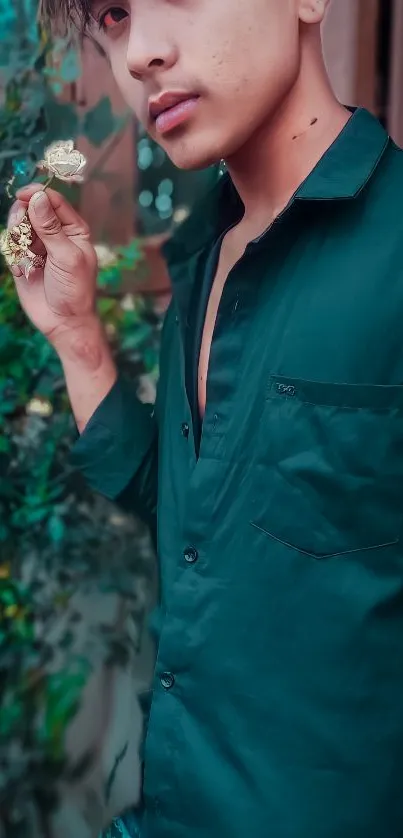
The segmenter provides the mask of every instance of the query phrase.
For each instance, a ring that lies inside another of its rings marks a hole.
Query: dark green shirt
[[[203,319],[212,273],[206,269],[219,235],[240,217],[242,207],[228,177],[222,176],[200,213],[193,216],[167,248],[174,294],[162,338],[160,384],[155,412],[139,403],[130,385],[120,380],[92,419],[75,452],[76,461],[96,489],[146,517],[157,534],[161,579],[161,601],[155,625],[159,643],[145,753],[143,835],[147,838],[399,838],[403,833],[403,252],[403,156],[373,117],[359,109],[274,224],[248,248],[227,277],[211,348],[206,413],[202,428],[198,424],[196,371]]]

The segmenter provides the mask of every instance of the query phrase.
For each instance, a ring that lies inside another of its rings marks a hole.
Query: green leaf
[[[14,526],[21,528],[40,523],[47,518],[49,511],[48,507],[43,507],[30,509],[28,505],[20,508],[12,517],[12,522]]]
[[[120,268],[117,266],[115,267],[105,268],[100,271],[97,278],[99,288],[111,287],[115,289],[119,287],[122,281],[122,276]]]
[[[109,97],[103,97],[92,110],[86,113],[82,123],[82,131],[91,144],[96,146],[100,146],[112,135],[122,128],[122,117],[118,117],[113,113]]]
[[[118,250],[118,254],[122,259],[124,263],[124,267],[129,269],[136,265],[137,262],[143,260],[144,256],[139,243],[136,239],[134,239],[129,245],[125,246],[121,246]]]
[[[48,744],[53,757],[59,757],[63,755],[64,741],[68,726],[78,709],[81,696],[89,675],[89,668],[87,662],[83,665],[79,666],[75,671],[70,669],[66,672],[48,675],[46,680],[44,717],[42,726],[39,732],[40,741]]]
[[[61,103],[57,101],[49,96],[46,105],[46,117],[47,129],[46,144],[61,138],[73,138],[77,136],[79,132],[79,119],[77,111],[74,105],[67,103]]]
[[[53,543],[57,543],[58,544],[63,541],[65,533],[65,527],[63,522],[61,518],[54,514],[48,521],[48,529],[49,535]]]
[[[1,436],[0,437],[0,454],[9,453],[11,449],[11,443],[9,439],[3,435]]]
[[[81,69],[78,51],[71,47],[64,54],[60,70],[60,74],[61,78],[64,83],[71,83],[80,78],[81,73]]]
[[[6,736],[12,736],[18,726],[22,722],[23,716],[23,708],[22,701],[17,701],[15,697],[11,703],[11,701],[2,703],[2,708],[0,716],[0,735],[3,739]]]
[[[101,316],[106,316],[114,312],[116,306],[116,302],[114,299],[106,298],[102,298],[98,300],[98,310]]]
[[[150,334],[150,328],[147,324],[143,324],[131,333],[125,336],[124,340],[123,345],[125,349],[137,349],[149,338]]]

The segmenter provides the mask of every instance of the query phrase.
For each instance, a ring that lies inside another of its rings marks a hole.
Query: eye
[[[127,12],[123,9],[119,7],[111,7],[99,17],[99,28],[106,32],[112,29],[122,22],[127,16]]]

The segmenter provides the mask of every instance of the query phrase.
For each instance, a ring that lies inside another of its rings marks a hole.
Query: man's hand
[[[12,208],[9,219],[9,228],[19,223],[27,210],[35,235],[32,251],[46,257],[45,269],[35,269],[27,281],[18,267],[12,268],[21,303],[30,320],[50,341],[56,345],[60,334],[78,323],[95,317],[95,303],[97,264],[96,253],[91,243],[88,226],[79,215],[58,192],[51,190],[44,191],[40,186],[34,184],[18,192],[18,199]]]
[[[91,241],[88,227],[81,217],[59,193],[49,189],[45,193],[40,185],[33,184],[19,191],[16,201],[11,210],[8,225],[9,229],[20,223],[27,210],[35,235],[34,241],[30,249],[37,254],[46,257],[45,268],[32,270],[28,281],[17,266],[12,268],[17,290],[22,307],[33,324],[49,341],[58,353],[64,368],[70,399],[79,429],[83,429],[116,380],[117,374],[105,334],[96,312],[96,293],[97,257]]]

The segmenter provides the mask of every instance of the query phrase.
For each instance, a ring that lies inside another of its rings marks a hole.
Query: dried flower
[[[87,163],[85,156],[74,147],[74,142],[71,140],[67,141],[60,141],[54,143],[45,150],[44,159],[38,164],[38,168],[47,172],[52,176],[62,181],[70,183],[81,182],[84,180],[83,173]]]
[[[44,418],[47,418],[51,416],[53,412],[53,407],[51,403],[47,400],[40,397],[35,397],[26,405],[26,411],[27,415],[37,415]]]
[[[122,299],[120,304],[123,311],[135,311],[136,306],[135,301],[134,295],[129,293],[122,298]]]
[[[105,244],[100,243],[95,245],[94,248],[97,256],[98,264],[99,268],[103,269],[113,266],[117,261],[117,257],[115,252]]]
[[[19,224],[8,231],[4,231],[0,237],[0,250],[8,266],[12,267],[16,265],[23,269],[27,278],[31,270],[37,267],[43,268],[45,263],[44,257],[35,254],[30,249],[33,239],[33,231],[30,222],[25,218]]]
[[[19,268],[23,271],[26,279],[29,280],[30,275],[32,271],[36,268],[43,269],[46,261],[44,257],[34,254],[29,250],[24,253],[22,257],[18,263]]]
[[[22,233],[20,237],[19,243],[22,249],[26,250],[29,249],[32,242],[32,239],[29,233]]]
[[[4,231],[0,237],[0,249],[3,256],[6,262],[9,267],[16,265],[21,257],[20,251],[16,251],[12,246],[12,240],[7,231]]]
[[[24,271],[27,281],[32,270],[36,268],[43,268],[45,264],[45,258],[32,252],[30,248],[33,241],[33,230],[26,213],[22,222],[11,230],[4,232],[0,237],[0,250],[9,268],[18,265]],[[54,143],[46,149],[44,159],[38,164],[38,168],[47,171],[49,178],[44,188],[46,189],[55,177],[62,181],[69,183],[83,182],[83,172],[87,163],[85,156],[74,148],[74,142],[70,140]]]

